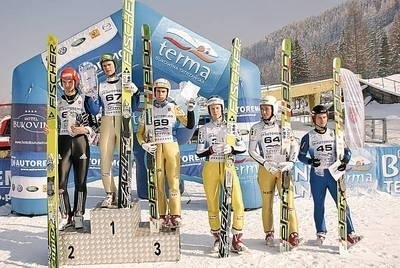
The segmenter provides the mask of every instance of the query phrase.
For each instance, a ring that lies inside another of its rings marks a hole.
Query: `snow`
[[[333,201],[328,193],[326,200],[326,222],[329,234],[323,247],[314,245],[315,235],[313,220],[313,207],[312,200],[308,198],[297,198],[295,201],[299,224],[299,232],[305,241],[304,245],[293,251],[286,253],[279,253],[279,247],[267,247],[264,243],[264,236],[261,219],[261,209],[254,210],[245,212],[244,241],[249,248],[249,252],[239,255],[232,253],[229,259],[219,259],[217,255],[209,252],[212,240],[209,230],[207,218],[206,201],[202,184],[191,182],[185,182],[185,191],[182,197],[183,223],[181,230],[181,258],[178,262],[144,263],[134,267],[215,267],[219,266],[230,267],[259,267],[263,266],[276,267],[378,267],[398,267],[400,242],[396,234],[400,233],[400,213],[398,209],[400,205],[400,199],[381,192],[349,193],[348,202],[352,212],[353,222],[357,232],[365,237],[362,241],[350,249],[347,256],[338,255],[337,236],[337,216]],[[47,267],[47,241],[46,216],[27,217],[11,214],[0,218],[0,267]],[[87,206],[89,210],[85,215],[86,219],[90,218],[90,210],[103,196],[103,188],[100,180],[88,184],[88,197]],[[279,201],[276,196],[274,201],[275,229],[278,231]],[[147,201],[141,199],[142,219],[148,219]],[[133,267],[135,264],[116,264],[114,265],[78,266],[81,267]]]
[[[369,79],[361,79],[361,81],[365,81],[369,83],[373,84],[387,91],[390,91],[395,93],[399,93],[400,91],[400,74],[395,74],[390,76],[384,77],[375,78]]]
[[[83,266],[78,267],[238,267],[260,267],[264,266],[275,267],[398,267],[400,259],[400,240],[397,236],[400,232],[400,198],[382,192],[361,190],[356,192],[348,191],[348,203],[351,209],[353,222],[357,233],[363,235],[364,239],[360,243],[349,249],[349,254],[345,256],[338,255],[337,236],[337,211],[331,196],[327,193],[325,214],[328,233],[324,246],[320,247],[315,245],[315,230],[313,220],[313,204],[310,198],[295,198],[295,204],[299,225],[299,232],[305,243],[296,250],[285,253],[279,253],[279,247],[269,247],[265,245],[261,217],[261,209],[246,211],[243,242],[249,247],[249,252],[239,255],[232,253],[228,259],[219,259],[216,254],[210,254],[210,248],[213,241],[209,231],[207,216],[206,201],[202,184],[186,181],[185,186],[185,191],[182,197],[182,209],[183,225],[181,229],[181,259],[177,262]],[[0,212],[0,267],[47,267],[47,231],[46,226],[47,216],[30,217],[10,214],[10,206],[2,206]],[[383,105],[373,102],[366,107],[366,116],[388,118],[388,136],[400,142],[400,126],[399,122],[400,104]],[[90,219],[90,211],[103,197],[104,193],[101,181],[96,181],[88,184],[88,193],[86,219]],[[274,203],[275,228],[278,235],[279,223],[279,199],[275,196]],[[142,220],[148,218],[148,204],[146,200],[140,200],[142,215]],[[132,184],[132,189],[136,189],[136,185]]]

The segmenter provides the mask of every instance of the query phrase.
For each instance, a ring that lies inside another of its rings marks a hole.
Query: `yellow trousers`
[[[168,142],[170,143],[157,144],[156,162],[157,174],[157,187],[158,197],[159,215],[181,215],[181,196],[179,187],[180,177],[180,155],[179,146],[177,142]],[[168,197],[165,190],[165,185],[166,179],[168,184]],[[168,214],[167,197],[169,200],[169,212]]]
[[[282,180],[281,173],[276,173],[272,174],[266,170],[263,166],[260,166],[258,173],[258,181],[260,188],[262,196],[262,217],[264,232],[272,231],[274,230],[273,221],[273,200],[275,192],[275,186],[278,190],[281,196],[281,188]],[[294,187],[292,179],[290,182],[288,197],[289,217],[289,233],[298,232],[298,228],[297,217],[294,205]]]
[[[121,123],[120,116],[102,116],[101,120],[100,133],[99,145],[100,157],[100,166],[101,176],[105,192],[108,193],[115,193],[117,190],[113,179],[111,170],[112,166],[113,157],[115,149],[119,152],[120,148],[120,127],[121,129],[120,121]]]
[[[203,184],[207,200],[208,214],[209,223],[211,230],[215,231],[219,230],[221,225],[219,211],[220,213],[219,205],[221,184],[223,186],[225,177],[224,162],[210,162],[206,161],[204,165],[202,173],[203,179]],[[232,190],[232,198],[233,220],[232,227],[237,230],[242,230],[244,223],[244,208],[241,189],[238,177],[233,175]]]

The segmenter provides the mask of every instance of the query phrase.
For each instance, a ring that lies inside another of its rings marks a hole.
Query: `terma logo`
[[[165,34],[160,42],[160,46],[156,60],[160,60],[165,64],[175,69],[189,77],[199,82],[204,83],[208,78],[211,72],[210,65],[216,62],[218,55],[211,45],[206,42],[193,37],[184,31],[171,27],[167,29]]]

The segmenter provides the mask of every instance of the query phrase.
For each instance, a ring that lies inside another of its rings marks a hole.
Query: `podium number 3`
[[[159,242],[155,242],[154,245],[155,249],[154,253],[156,253],[154,254],[158,256],[162,253],[161,252],[160,246],[161,247]]]

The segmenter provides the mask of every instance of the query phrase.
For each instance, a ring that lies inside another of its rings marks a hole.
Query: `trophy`
[[[96,66],[90,62],[84,62],[79,65],[78,70],[80,77],[81,81],[81,90],[84,95],[91,97],[94,99],[98,98],[97,86],[98,82],[96,71]]]

